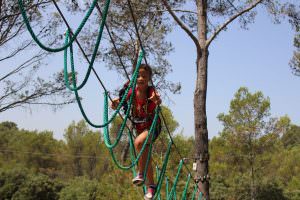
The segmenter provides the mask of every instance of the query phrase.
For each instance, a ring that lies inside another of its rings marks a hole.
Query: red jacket
[[[137,89],[135,89],[135,94],[133,102],[133,118],[142,121],[142,120],[146,120],[145,122],[139,123],[135,123],[135,129],[136,129],[138,133],[140,133],[146,129],[148,129],[149,130],[151,125],[154,118],[155,113],[155,109],[157,105],[152,101],[148,99],[155,90],[154,89],[152,86],[149,86],[148,89],[147,99],[138,99],[137,96]],[[132,93],[132,89],[130,89],[127,96],[127,99],[128,101]],[[157,123],[161,123],[159,119]]]

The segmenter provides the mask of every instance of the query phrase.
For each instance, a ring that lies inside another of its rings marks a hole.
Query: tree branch
[[[35,100],[33,99],[40,98],[38,96],[33,98],[32,99],[28,98],[8,104],[8,105],[1,108],[0,109],[0,113],[6,111],[6,110],[22,106],[26,104],[29,105],[39,105],[56,106],[62,106],[70,104],[75,102],[75,100],[74,99],[66,101],[67,102],[60,102],[56,103],[48,102],[30,102],[30,100]]]
[[[26,68],[33,65],[34,63],[38,63],[40,61],[46,56],[49,54],[43,51],[40,52],[40,53],[30,58],[14,69],[2,77],[0,78],[0,82],[12,75],[17,73],[25,68]]]
[[[0,106],[4,103],[1,103],[12,96],[16,95],[19,92],[26,87],[31,79],[31,78],[32,77],[28,76],[26,77],[25,77],[23,82],[22,83],[18,85],[14,82],[10,83],[8,83],[7,87],[4,93],[5,94],[0,97]]]
[[[40,6],[43,6],[43,4],[47,4],[51,2],[52,1],[47,1],[45,2],[37,3],[29,7],[25,8],[26,13],[27,12],[32,9],[36,9]],[[20,12],[18,12],[13,14],[7,15],[5,15],[0,18],[0,22],[1,21],[7,18],[18,16],[22,13]],[[1,2],[3,0],[0,0],[0,4]],[[0,8],[1,10],[1,6]]]
[[[0,45],[2,45],[6,43],[12,39],[17,36],[17,35],[22,33],[21,31],[25,32],[24,31],[23,28],[24,24],[20,25],[18,29],[13,34],[8,36],[8,35],[10,32],[10,28],[9,28],[4,32],[5,33],[1,35],[0,42],[1,42]],[[15,25],[13,24],[11,27],[12,27]]]
[[[76,100],[74,99],[68,99],[67,101],[59,102],[56,101],[52,102],[46,102],[48,101],[42,102],[36,102],[34,101],[43,97],[50,97],[56,94],[59,95],[61,91],[62,92],[65,93],[65,87],[63,86],[59,86],[57,87],[51,88],[49,91],[48,88],[36,88],[33,92],[33,93],[27,96],[22,97],[18,97],[18,100],[13,100],[12,102],[4,103],[7,104],[1,107],[0,108],[0,113],[6,111],[6,110],[21,106],[22,106],[25,104],[33,105],[36,104],[54,106],[60,106],[72,103]]]
[[[200,45],[197,38],[194,35],[188,28],[176,15],[172,10],[170,6],[166,0],[162,0],[163,3],[173,18],[177,23],[191,38],[194,42],[198,51],[201,49]]]
[[[207,41],[206,43],[206,47],[208,47],[218,34],[223,30],[224,30],[225,27],[232,22],[237,18],[247,12],[248,12],[254,8],[260,3],[264,0],[257,0],[255,3],[246,8],[240,12],[234,15],[230,18],[222,25],[216,30],[215,31]]]
[[[175,9],[171,9],[172,12],[180,12],[185,13],[196,14],[197,16],[197,12],[188,10]],[[147,13],[151,13],[164,12],[170,12],[167,10],[156,10],[150,11],[136,10],[138,11],[142,11]]]
[[[30,41],[25,44],[23,42],[22,46],[15,50],[5,57],[4,58],[0,58],[0,62],[13,57],[18,54],[18,53],[22,51],[32,44],[33,44],[33,41],[32,40]]]

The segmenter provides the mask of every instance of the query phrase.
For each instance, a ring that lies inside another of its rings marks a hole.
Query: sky
[[[230,102],[233,98],[235,92],[242,86],[249,88],[250,92],[262,91],[265,96],[270,98],[272,116],[277,117],[288,115],[293,124],[300,125],[300,114],[299,109],[300,95],[299,91],[300,77],[293,75],[288,63],[293,53],[293,32],[289,24],[285,22],[275,26],[266,14],[259,14],[255,23],[250,25],[248,30],[241,30],[236,23],[230,25],[226,31],[221,33],[211,45],[209,57],[207,101],[207,117],[209,138],[216,136],[222,129],[222,125],[217,119],[218,114],[228,112]],[[182,86],[181,94],[177,95],[170,94],[171,101],[164,102],[172,110],[174,118],[180,123],[176,133],[182,132],[186,136],[194,136],[193,101],[193,93],[195,88],[196,72],[195,61],[196,57],[194,45],[189,37],[180,28],[176,28],[167,38],[173,43],[175,50],[168,57],[174,71],[168,75],[167,79],[176,82],[181,82]],[[64,131],[71,122],[83,119],[77,104],[72,104],[54,112],[50,108],[38,107],[32,107],[28,109],[13,109],[0,114],[0,121],[14,121],[21,128],[40,131],[45,130],[53,131],[55,138],[62,139]],[[87,114],[93,122],[98,124],[102,122],[103,100],[103,91],[92,75],[85,88],[80,91]],[[123,82],[123,78],[115,72],[107,71],[102,63],[96,63],[95,67],[107,88],[111,91],[115,89]],[[47,76],[54,72],[62,70],[63,62],[63,53],[58,53],[47,60],[47,65],[39,73],[43,76]],[[1,69],[9,69],[12,63],[0,63]],[[78,65],[79,73],[84,74],[84,67]]]

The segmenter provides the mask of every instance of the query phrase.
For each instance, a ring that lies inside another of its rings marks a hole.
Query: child
[[[135,92],[135,97],[133,101],[133,111],[132,115],[134,128],[136,129],[138,135],[135,140],[134,143],[137,153],[141,150],[145,140],[146,139],[155,114],[155,109],[157,105],[161,104],[160,96],[149,83],[151,79],[152,74],[152,70],[150,66],[145,64],[141,64],[139,71]],[[133,184],[140,186],[145,182],[143,176],[149,150],[149,145],[152,137],[149,137],[147,146],[146,147],[138,162],[138,173],[136,177],[132,180]],[[146,172],[147,180],[147,192],[144,197],[145,200],[150,200],[154,197],[156,186],[153,179],[153,173],[152,160],[150,157],[147,173]],[[154,140],[158,137],[161,127],[160,120],[158,120],[157,125],[153,133]],[[111,108],[116,109],[120,102],[120,98],[112,99]],[[130,89],[127,96],[127,101],[132,93],[132,89]],[[128,83],[123,86],[127,87]]]

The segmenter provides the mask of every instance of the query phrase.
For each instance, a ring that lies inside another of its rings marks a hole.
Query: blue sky
[[[229,104],[238,88],[242,86],[248,87],[251,92],[262,91],[264,95],[270,97],[272,116],[277,117],[288,115],[294,124],[300,125],[300,114],[299,109],[300,95],[299,91],[300,79],[292,74],[288,64],[293,52],[293,32],[287,22],[275,26],[265,14],[259,14],[255,23],[249,26],[249,31],[241,30],[236,23],[230,25],[226,32],[222,32],[216,40],[211,44],[209,57],[208,80],[207,109],[209,138],[217,135],[222,128],[216,117],[219,113],[228,112]],[[180,126],[176,132],[183,131],[184,136],[193,136],[193,95],[196,76],[195,57],[195,48],[192,42],[183,31],[178,28],[167,38],[174,43],[175,51],[170,54],[169,59],[173,67],[173,72],[168,76],[169,80],[180,81],[182,85],[182,92],[178,95],[170,95],[172,102],[165,102],[171,109]],[[0,115],[0,121],[10,120],[16,122],[20,128],[32,130],[52,130],[56,138],[63,139],[63,133],[72,120],[78,121],[82,118],[77,105],[73,104],[55,112],[50,109],[41,107],[34,107],[30,110],[18,109],[6,111]],[[101,123],[102,119],[103,103],[102,92],[93,75],[80,95],[85,98],[83,102],[88,115],[96,123]],[[118,74],[106,70],[103,64],[97,63],[95,67],[109,90],[115,89],[123,80]],[[40,75],[45,76],[62,69],[63,61],[63,53],[59,53],[47,60],[48,65],[40,71]],[[0,68],[9,67],[1,63],[0,63]],[[83,74],[84,70],[78,71]]]

